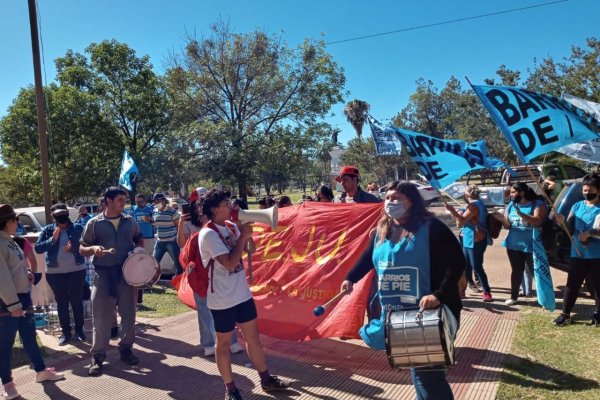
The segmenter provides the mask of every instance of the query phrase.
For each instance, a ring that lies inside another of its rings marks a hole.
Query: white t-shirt
[[[212,229],[204,226],[200,231],[198,239],[201,256],[203,264],[206,268],[211,258],[215,260],[214,263],[213,282],[211,282],[211,274],[209,270],[209,281],[207,297],[207,305],[209,309],[221,310],[230,308],[249,300],[252,296],[245,277],[245,269],[241,263],[235,271],[230,271],[217,261],[216,257],[224,254],[228,254],[235,245],[237,238],[241,235],[236,225],[233,226],[234,232],[232,233],[228,227],[215,224],[218,229],[225,240],[227,244],[223,242],[218,234]],[[214,291],[211,290],[211,284]]]

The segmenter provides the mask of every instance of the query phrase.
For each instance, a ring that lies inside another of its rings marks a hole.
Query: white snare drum
[[[122,267],[123,277],[129,285],[140,288],[151,288],[159,279],[161,274],[160,265],[150,254],[144,253],[134,253],[127,258]]]
[[[392,368],[400,370],[411,368],[447,367],[454,364],[454,338],[456,331],[456,321],[447,307],[441,306],[435,309],[421,311],[417,308],[386,312],[385,321],[385,338],[388,360]]]

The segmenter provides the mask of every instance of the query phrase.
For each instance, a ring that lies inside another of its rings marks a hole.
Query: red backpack
[[[206,297],[209,283],[209,273],[212,278],[214,271],[214,259],[210,260],[206,269],[202,262],[198,240],[199,232],[194,232],[187,241],[185,245],[180,251],[179,260],[187,276],[188,283],[192,290],[201,297]],[[208,224],[204,226],[215,230],[221,236],[214,224]],[[226,220],[226,226],[233,230],[234,224]],[[215,291],[211,287],[211,292]]]

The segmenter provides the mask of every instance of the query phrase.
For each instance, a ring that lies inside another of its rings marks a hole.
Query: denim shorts
[[[227,333],[233,331],[236,323],[243,323],[251,321],[257,318],[257,310],[253,298],[251,298],[244,302],[227,309],[217,310],[210,309],[214,322],[215,331],[219,333]]]

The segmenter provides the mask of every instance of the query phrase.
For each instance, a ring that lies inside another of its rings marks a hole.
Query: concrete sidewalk
[[[21,367],[14,371],[15,381],[23,399],[112,399],[223,399],[224,388],[213,358],[200,357],[198,326],[194,311],[177,316],[155,320],[139,327],[134,350],[141,360],[138,366],[130,367],[122,363],[115,348],[109,352],[103,375],[96,377],[87,377],[89,343],[60,347],[56,346],[57,338],[41,335],[46,346],[56,352],[47,358],[48,364],[65,373],[66,380],[53,383],[38,384],[34,382],[34,372],[27,367]],[[291,390],[274,396],[262,392],[258,376],[245,353],[232,355],[233,369],[237,386],[244,391],[244,399],[324,399],[414,399],[414,390],[408,373],[395,371],[390,368],[385,353],[371,350],[358,340],[321,339],[309,342],[291,342],[262,336],[271,372],[293,381]],[[486,252],[485,264],[493,290],[495,302],[483,303],[480,294],[470,296],[465,300],[457,342],[457,362],[448,375],[456,400],[495,399],[503,361],[508,357],[517,362],[520,357],[509,353],[521,306],[504,306],[504,300],[508,298],[510,271],[505,251],[498,242]],[[552,269],[555,288],[565,286],[566,274]],[[529,305],[535,306],[535,299],[527,299]]]

